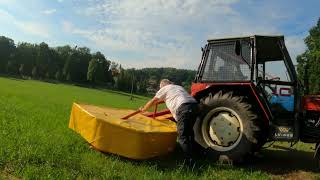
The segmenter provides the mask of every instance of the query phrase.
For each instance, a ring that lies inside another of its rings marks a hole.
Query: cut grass
[[[53,84],[29,80],[25,81],[16,79],[10,79],[0,78],[0,173],[0,178],[8,179],[6,177],[32,179],[36,178],[55,179],[73,179],[77,178],[84,179],[197,179],[201,178],[206,179],[257,179],[284,178],[286,174],[277,174],[254,165],[248,165],[240,167],[235,167],[215,164],[211,162],[203,161],[200,166],[192,169],[184,167],[178,151],[168,156],[146,161],[134,161],[126,159],[113,155],[101,153],[91,149],[83,138],[68,128],[69,116],[73,102],[81,102],[98,105],[120,108],[126,108],[135,109],[144,104],[149,99],[139,96],[130,102],[128,94],[104,90],[97,90],[61,84]],[[267,157],[279,152],[277,151],[270,153],[273,149],[263,152]],[[308,145],[303,144],[299,145],[300,149],[310,151]],[[272,163],[273,159],[261,159],[268,163]],[[308,173],[308,175],[320,177],[317,173]],[[302,170],[305,172],[310,170]]]

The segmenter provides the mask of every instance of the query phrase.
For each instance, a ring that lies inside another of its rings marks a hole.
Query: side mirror
[[[237,40],[235,43],[235,49],[234,47],[235,53],[236,55],[240,56],[241,55],[241,51],[242,47],[241,49],[241,44],[240,40]]]

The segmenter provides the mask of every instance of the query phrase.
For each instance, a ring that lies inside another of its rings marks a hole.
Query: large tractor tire
[[[202,99],[201,114],[197,120],[194,127],[196,141],[209,151],[208,152],[218,159],[222,158],[227,158],[233,162],[241,162],[245,156],[249,155],[257,144],[260,133],[259,125],[257,124],[258,118],[257,114],[251,110],[251,105],[244,101],[244,97],[240,96],[234,96],[232,92],[223,93],[221,91],[213,95],[212,94]]]

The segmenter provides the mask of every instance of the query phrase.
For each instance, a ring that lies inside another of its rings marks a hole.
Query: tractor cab
[[[295,68],[292,62],[285,45],[283,36],[261,36],[256,35],[252,36],[208,40],[208,44],[202,49],[203,53],[201,62],[198,69],[195,80],[192,86],[192,94],[199,100],[204,97],[209,93],[217,93],[217,91],[227,92],[230,91],[238,96],[246,96],[250,104],[254,106],[260,118],[266,122],[269,130],[272,135],[272,139],[279,140],[293,140],[297,139],[298,131],[298,125],[297,114],[299,113],[300,105],[299,90]]]

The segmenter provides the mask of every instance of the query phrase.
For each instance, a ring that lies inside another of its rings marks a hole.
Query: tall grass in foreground
[[[200,178],[211,179],[268,179],[271,177],[268,173],[250,168],[244,168],[216,165],[213,163],[205,163],[203,166],[192,169],[184,167],[182,161],[178,158],[180,153],[178,152],[167,157],[144,161],[133,161],[113,155],[100,153],[89,148],[88,144],[77,134],[68,128],[68,123],[72,102],[81,102],[120,108],[127,108],[136,109],[147,101],[143,96],[130,101],[130,97],[125,94],[115,92],[90,89],[60,84],[52,84],[28,80],[28,81],[0,78],[0,179],[10,176],[26,178],[63,179],[72,179],[76,178],[85,179],[170,179],[196,179]]]

